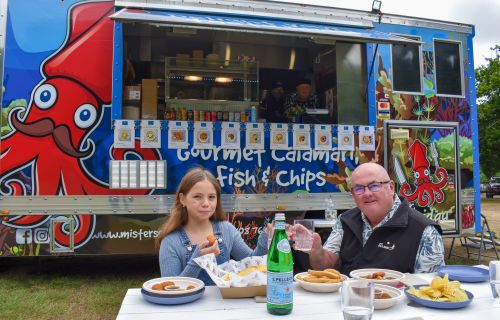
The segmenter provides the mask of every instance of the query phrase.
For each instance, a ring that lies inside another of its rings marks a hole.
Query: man
[[[306,109],[309,108],[313,109],[318,107],[318,99],[316,95],[312,94],[311,80],[305,78],[300,80],[299,80],[296,86],[296,92],[292,93],[285,99],[285,103],[284,105],[287,116],[291,117],[297,115],[301,115],[305,114]]]
[[[321,246],[321,237],[314,232],[314,243],[309,255],[311,267],[315,269],[323,269],[337,266],[343,274],[348,274],[353,270],[361,268],[382,268],[412,273],[421,272],[434,272],[438,266],[444,264],[444,248],[441,236],[441,229],[438,224],[426,218],[419,212],[411,208],[405,198],[402,203],[395,193],[395,184],[390,179],[386,170],[381,166],[375,163],[365,163],[356,168],[353,172],[351,179],[351,191],[357,207],[342,214],[339,218],[324,246]]]
[[[262,114],[264,114],[267,122],[276,123],[286,122],[285,112],[284,105],[284,89],[282,81],[275,81],[272,86],[272,90],[267,94],[261,104]]]

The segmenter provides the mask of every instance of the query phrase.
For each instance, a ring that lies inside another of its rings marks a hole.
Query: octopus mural
[[[436,168],[434,174],[438,179],[437,183],[432,181],[430,170],[430,164],[427,158],[427,147],[419,140],[415,140],[408,150],[408,153],[412,161],[412,167],[414,174],[415,181],[414,184],[416,189],[412,191],[410,186],[407,182],[403,182],[400,189],[400,195],[405,197],[410,202],[416,201],[420,207],[432,206],[435,202],[440,203],[444,201],[444,194],[442,189],[446,186],[448,174],[446,170],[438,165],[437,158],[437,154],[433,151]]]
[[[109,17],[113,10],[114,1],[78,4],[71,9],[68,35],[63,46],[43,63],[41,71],[45,79],[33,90],[29,108],[23,114],[22,109],[16,108],[12,109],[9,115],[9,123],[13,131],[2,139],[0,145],[0,157],[2,164],[0,171],[0,183],[4,194],[17,196],[28,194],[25,185],[16,177],[16,173],[31,167],[32,195],[74,195],[147,194],[151,190],[110,190],[107,184],[93,176],[84,165],[84,160],[93,156],[96,146],[89,136],[102,120],[104,106],[111,103],[113,40],[113,23]],[[89,240],[95,226],[95,215],[75,215],[74,247],[78,248]],[[124,159],[126,154],[133,154],[141,159],[154,160],[161,158],[156,149],[140,149],[137,140],[134,149],[108,149],[112,159]],[[31,228],[45,223],[49,217],[41,215],[7,217],[3,222],[7,226],[21,228]],[[55,242],[61,246],[69,246],[68,230],[62,224],[57,226],[55,234]]]

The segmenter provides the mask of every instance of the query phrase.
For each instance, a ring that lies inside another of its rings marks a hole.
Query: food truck
[[[465,229],[479,227],[480,210],[478,132],[472,44],[474,25],[389,14],[379,10],[361,11],[277,1],[228,0],[224,1],[179,0],[79,1],[0,1],[0,77],[3,89],[0,152],[0,256],[88,255],[154,253],[153,239],[174,202],[176,189],[185,172],[198,165],[214,173],[222,188],[222,203],[231,220],[250,244],[276,211],[316,218],[320,227],[331,225],[331,217],[355,206],[350,190],[350,174],[359,164],[374,161],[386,167],[395,183],[398,196],[407,198],[418,211],[441,224],[445,237],[459,234]],[[265,101],[270,97],[280,99],[292,97],[304,77],[310,84],[315,103],[305,107],[291,103],[279,112],[280,121],[268,121],[268,113],[275,111]]]

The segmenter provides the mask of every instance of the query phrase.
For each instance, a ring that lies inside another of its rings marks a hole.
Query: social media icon
[[[38,228],[34,230],[34,242],[43,244],[45,243],[49,243],[49,229],[47,228]]]
[[[16,243],[19,244],[31,244],[33,239],[32,240],[33,233],[31,229],[16,229]]]

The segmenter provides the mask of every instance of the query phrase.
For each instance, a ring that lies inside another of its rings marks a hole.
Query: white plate
[[[174,297],[185,296],[195,294],[201,291],[205,287],[204,282],[200,280],[195,278],[185,277],[163,277],[149,280],[144,283],[142,287],[145,291],[157,294],[160,294],[166,297]],[[181,290],[169,291],[160,290],[156,290],[152,289],[153,285],[164,282],[169,281],[174,282],[176,286],[179,286]],[[195,287],[187,290],[185,288],[191,285]]]
[[[388,285],[393,286],[397,286],[405,276],[403,273],[394,270],[386,269],[367,268],[365,269],[360,269],[354,270],[349,274],[352,278],[369,280],[376,283]],[[376,272],[385,272],[385,277],[390,279],[379,280],[371,279],[367,279],[363,276],[367,276],[372,274]]]
[[[316,283],[304,281],[300,279],[301,277],[309,275],[308,272],[301,272],[303,273],[296,274],[294,278],[299,284],[302,288],[308,291],[322,293],[333,292],[338,291],[338,290],[341,286],[343,281],[347,280],[348,278],[347,276],[342,274],[340,275],[342,280],[341,282],[335,283]]]
[[[403,292],[400,290],[391,286],[384,285],[376,283],[375,286],[375,290],[379,290],[392,296],[390,297],[392,298],[384,299],[374,299],[374,308],[377,309],[386,309],[391,307],[395,305],[403,296]]]

